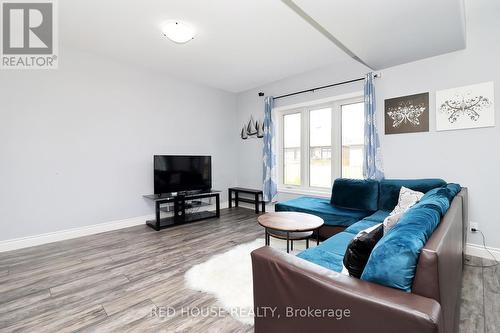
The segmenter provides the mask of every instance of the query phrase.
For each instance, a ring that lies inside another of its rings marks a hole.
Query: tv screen
[[[161,194],[174,192],[210,190],[212,186],[211,181],[211,156],[189,156],[167,155],[154,155],[154,190],[155,194]]]

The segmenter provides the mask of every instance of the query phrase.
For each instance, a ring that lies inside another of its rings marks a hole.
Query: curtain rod
[[[273,98],[275,100],[300,94],[308,92],[314,92],[317,90],[319,90],[332,87],[351,83],[365,80],[364,76],[363,78],[359,78],[341,82],[323,86],[318,87],[300,91],[287,94],[278,96]],[[264,92],[259,92],[258,96],[264,96]],[[376,78],[380,76],[380,74],[375,74],[374,77]]]

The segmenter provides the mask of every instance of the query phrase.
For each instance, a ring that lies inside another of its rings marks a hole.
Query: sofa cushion
[[[378,223],[382,223],[387,216],[389,216],[390,212],[391,211],[379,210],[364,218],[364,220],[366,220],[373,221]]]
[[[358,233],[363,230],[373,226],[376,224],[382,223],[387,216],[389,216],[389,211],[388,211],[379,210],[374,213],[355,223],[347,228],[346,228],[345,232],[348,232],[356,235]]]
[[[321,248],[321,249],[330,253],[337,254],[343,257],[350,242],[355,236],[354,234],[345,232],[340,232],[329,238],[320,244],[317,248]]]
[[[389,179],[384,179],[380,181],[380,187],[378,209],[392,211],[398,202],[399,195],[401,187],[405,187],[413,190],[425,193],[433,189],[446,185],[445,181],[441,179],[415,179],[411,180]]]
[[[400,189],[399,196],[397,204],[393,210],[391,211],[390,215],[394,215],[403,213],[414,205],[419,202],[424,195],[424,193],[407,188],[403,186]]]
[[[362,220],[346,228],[344,232],[346,232],[350,233],[354,235],[358,234],[361,231],[380,223],[380,222],[369,220],[365,218],[365,219]]]
[[[383,227],[380,223],[361,232],[352,239],[347,247],[344,257],[343,263],[350,275],[359,279],[365,267],[369,257],[374,247],[383,235]]]
[[[321,266],[340,273],[343,267],[343,256],[331,253],[323,250],[319,248],[310,248],[310,249],[303,251],[296,256],[298,257]]]
[[[457,189],[456,184],[449,184],[448,186],[436,188],[426,193],[422,198],[419,203],[416,204],[416,206],[421,206],[431,204],[437,205],[443,216],[447,209],[447,203],[451,201],[456,194],[455,191]]]
[[[389,216],[384,219],[383,224],[384,234],[388,233],[398,222],[399,220],[406,211],[420,201],[424,195],[424,193],[417,191],[412,190],[402,186],[400,192],[398,202],[396,206]]]
[[[378,243],[373,250],[361,277],[361,279],[410,292],[414,277],[419,254],[421,250],[438,225],[442,217],[449,208],[451,199],[460,191],[460,186],[456,184],[448,184],[426,196],[417,204],[411,208],[403,215],[398,223]]]
[[[363,180],[355,179],[339,178],[334,181],[331,199],[331,203],[337,207],[367,211],[376,211],[378,208],[379,182],[375,180]]]
[[[324,221],[326,225],[347,227],[372,213],[369,211],[353,210],[336,207],[331,205],[329,200],[320,198],[310,197],[300,197],[298,198],[279,203],[275,205],[275,211],[291,211],[307,213],[321,217]]]
[[[299,253],[297,256],[301,258],[338,272],[342,272],[344,254],[345,254],[347,247],[355,235],[347,232],[341,232],[331,237],[316,247],[307,249]]]
[[[387,234],[399,221],[402,216],[403,216],[404,212],[403,212],[391,215],[389,215],[385,220],[384,218],[383,224],[384,234]]]

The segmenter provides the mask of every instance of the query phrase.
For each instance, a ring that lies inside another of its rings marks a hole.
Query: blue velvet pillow
[[[452,199],[460,190],[460,186],[456,184],[448,184],[424,196],[420,202],[408,210],[390,232],[379,241],[373,250],[361,277],[361,279],[405,291],[410,293],[419,256],[421,250],[438,225],[442,217],[448,210]]]
[[[379,183],[375,180],[363,180],[355,179],[339,178],[334,181],[332,192],[331,201],[332,204],[338,207],[352,209],[356,210],[375,211],[378,209],[378,203]]]
[[[380,181],[380,186],[379,201],[378,205],[380,210],[392,211],[398,202],[401,187],[403,186],[419,192],[425,193],[433,189],[446,185],[445,181],[441,179],[411,179],[407,180],[397,179],[384,179]]]
[[[413,207],[435,207],[439,211],[441,215],[444,215],[448,209],[450,204],[452,200],[461,189],[461,186],[458,184],[451,183],[446,185],[432,190],[426,193],[418,203]]]

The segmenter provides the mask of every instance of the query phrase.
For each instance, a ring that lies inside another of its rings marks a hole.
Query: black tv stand
[[[199,221],[211,218],[216,218],[220,217],[220,191],[205,191],[192,194],[183,193],[181,194],[163,194],[145,195],[144,197],[155,202],[155,220],[146,221],[146,224],[157,231],[167,228],[188,223]],[[216,208],[215,212],[206,210],[194,212],[189,212],[190,209],[195,208],[199,208],[210,205],[202,200],[210,198],[215,198],[216,202]],[[161,218],[160,214],[163,209],[160,205],[169,203],[173,205],[173,216]]]

